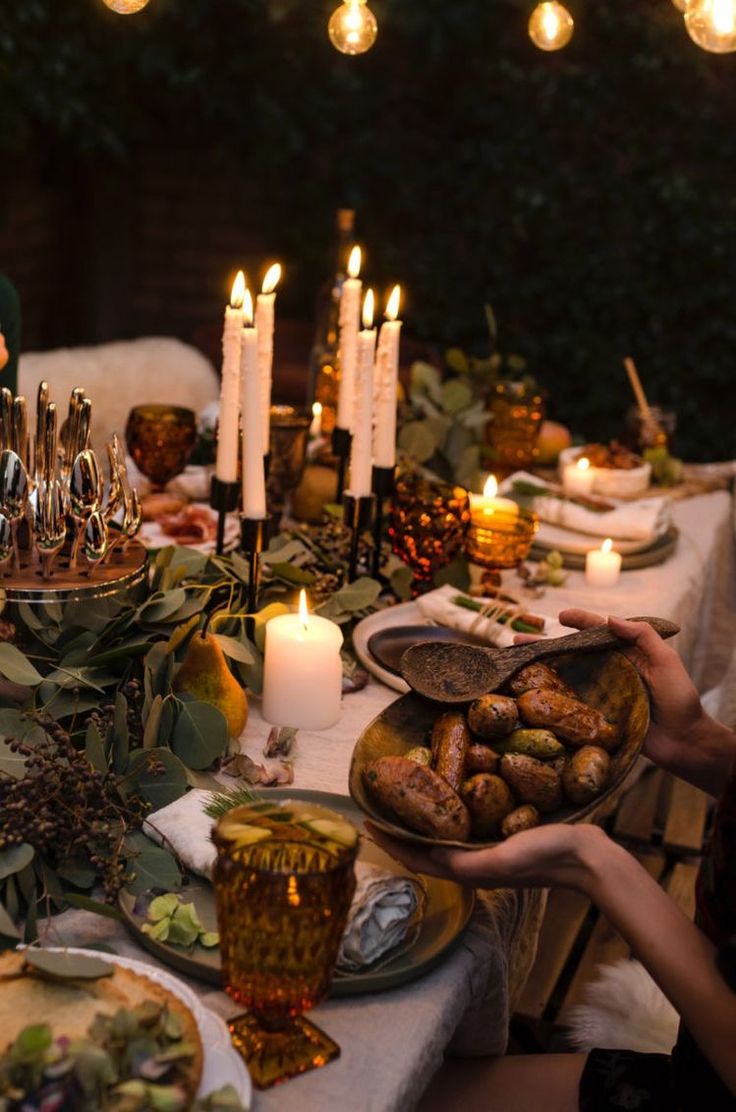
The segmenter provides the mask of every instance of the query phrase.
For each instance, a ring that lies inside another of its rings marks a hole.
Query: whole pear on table
[[[197,699],[215,706],[225,717],[231,737],[238,738],[246,726],[248,714],[248,703],[245,691],[229,669],[225,656],[216,639],[206,632],[197,632],[190,640],[185,657],[174,679],[173,688],[175,692],[185,691]]]

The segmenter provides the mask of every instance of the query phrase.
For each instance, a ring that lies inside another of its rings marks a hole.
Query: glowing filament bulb
[[[377,35],[377,22],[373,13],[367,6],[366,0],[346,0],[333,12],[328,25],[329,38],[335,48],[345,54],[354,55],[366,52],[375,42]]]
[[[724,53],[736,50],[736,0],[689,0],[685,12],[684,19],[687,31],[696,44],[709,52]]]
[[[149,0],[103,0],[107,7],[118,14],[125,15],[133,14],[141,10],[148,5]]]
[[[528,29],[531,40],[538,48],[547,51],[554,51],[563,48],[571,39],[574,28],[574,23],[570,14],[564,6],[555,0],[545,0],[535,8],[529,20]]]

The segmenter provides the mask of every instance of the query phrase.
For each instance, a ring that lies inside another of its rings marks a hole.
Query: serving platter
[[[590,818],[603,802],[622,782],[633,767],[640,752],[649,724],[649,700],[645,686],[633,664],[621,652],[605,652],[564,654],[547,661],[575,691],[580,700],[597,709],[620,727],[622,742],[611,755],[611,775],[605,790],[590,803],[582,807],[567,803],[541,818],[541,823],[576,822]],[[366,789],[363,780],[363,771],[368,763],[383,756],[404,754],[414,747],[423,744],[435,721],[447,708],[446,704],[438,704],[410,692],[384,709],[365,729],[356,742],[349,775],[349,791],[358,806],[380,830],[403,841],[428,847],[439,844],[475,849],[496,844],[496,842],[439,840],[412,831],[382,809]]]
[[[455,943],[468,923],[474,904],[474,892],[450,881],[421,876],[426,895],[424,915],[413,942],[376,967],[359,974],[337,975],[331,984],[330,997],[343,997],[387,990],[408,982],[429,972]],[[205,948],[197,944],[190,950],[153,939],[141,930],[146,917],[141,902],[129,893],[121,892],[119,906],[127,927],[138,943],[164,964],[186,975],[222,987],[219,947]],[[351,798],[334,793],[288,788],[268,790],[268,797],[275,800],[294,799],[321,805],[341,814],[361,829],[365,815]],[[194,904],[206,930],[217,930],[214,894],[211,884],[203,878],[189,874],[181,894],[183,900]],[[364,835],[360,840],[359,859],[403,875],[414,875]]]

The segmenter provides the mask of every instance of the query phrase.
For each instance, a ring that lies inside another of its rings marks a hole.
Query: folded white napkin
[[[543,521],[585,534],[616,539],[649,540],[653,541],[667,530],[671,522],[671,498],[664,496],[626,501],[606,500],[615,506],[613,510],[602,512],[594,512],[577,503],[559,497],[539,496],[533,499],[533,509]],[[522,471],[510,476],[500,487],[503,492],[510,492],[515,481],[531,482],[540,488],[550,485],[536,476]]]
[[[472,633],[501,647],[513,645],[515,633],[507,624],[502,624],[477,612],[457,605],[453,600],[463,592],[449,585],[445,585],[418,597],[415,601],[423,616],[435,624]],[[570,631],[561,626],[557,620],[545,616],[544,635],[554,637],[559,636]],[[476,600],[479,604],[500,605],[494,599],[480,598]]]
[[[384,870],[368,862],[356,861],[356,887],[338,960],[338,971],[354,972],[371,965],[403,943],[412,940],[420,921],[424,903],[424,891],[418,879]],[[216,857],[216,851],[210,837],[214,821],[203,810],[211,795],[208,790],[194,789],[182,797],[150,815],[144,824],[144,831],[151,839],[172,849],[185,867],[210,880]]]

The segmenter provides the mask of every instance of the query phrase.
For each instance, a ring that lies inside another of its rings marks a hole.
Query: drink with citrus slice
[[[254,1082],[262,1088],[309,1068],[326,1063],[339,1052],[338,1046],[301,1016],[327,993],[355,886],[353,868],[358,846],[357,830],[341,816],[325,808],[300,801],[252,803],[232,809],[219,820],[212,835],[218,852],[213,878],[217,907],[222,967],[226,991],[247,1010],[231,1026],[234,1042],[246,1059]]]

